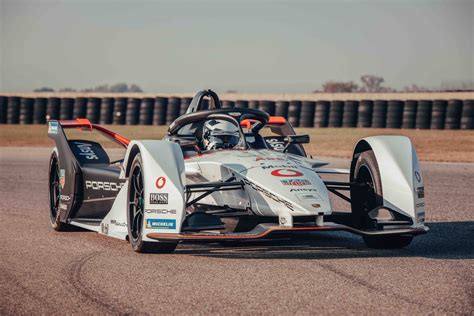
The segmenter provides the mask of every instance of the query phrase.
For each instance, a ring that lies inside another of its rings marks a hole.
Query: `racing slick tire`
[[[354,169],[353,178],[355,183],[364,183],[368,186],[361,188],[357,188],[351,191],[351,205],[354,225],[363,230],[372,230],[376,228],[376,221],[369,216],[369,212],[375,208],[383,205],[383,196],[381,179],[379,169],[375,155],[372,150],[368,150],[361,153],[357,159]],[[384,235],[370,236],[364,235],[363,240],[367,247],[378,249],[393,249],[407,247],[411,242],[414,236],[408,235]]]
[[[71,226],[66,223],[60,221],[60,211],[61,191],[60,178],[59,159],[56,152],[53,152],[50,159],[49,170],[49,190],[50,212],[50,223],[53,229],[57,231],[66,231],[70,230]]]
[[[128,187],[128,205],[127,216],[128,238],[133,250],[139,253],[172,253],[175,249],[177,245],[177,242],[163,242],[159,241],[155,242],[147,242],[142,240],[144,212],[144,188],[143,165],[141,155],[139,152],[134,159],[131,166]]]

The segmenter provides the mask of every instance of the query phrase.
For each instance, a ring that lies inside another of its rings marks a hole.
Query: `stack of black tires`
[[[465,129],[469,130],[474,128],[474,100],[445,100],[441,99],[429,100],[368,100],[302,100],[280,101],[266,100],[221,100],[222,108],[234,109],[245,108],[259,109],[266,112],[271,116],[283,116],[295,127],[365,128],[446,129]],[[161,96],[140,98],[134,97],[107,97],[81,96],[73,98],[69,97],[36,97],[0,96],[0,124],[44,124],[50,119],[70,120],[77,118],[88,118],[93,124],[144,125],[169,125],[187,110],[192,99],[188,97],[165,97]],[[208,103],[207,99],[202,101]]]

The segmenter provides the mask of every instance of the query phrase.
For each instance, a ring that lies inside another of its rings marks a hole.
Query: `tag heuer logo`
[[[150,193],[150,204],[168,204],[168,193]]]

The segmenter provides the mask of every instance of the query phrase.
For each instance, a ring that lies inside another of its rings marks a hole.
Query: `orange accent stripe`
[[[282,125],[286,123],[286,119],[284,117],[280,116],[270,116],[269,120],[268,120],[267,124],[272,125]],[[257,121],[253,119],[245,119],[241,121],[240,125],[245,128],[250,128],[251,124]]]
[[[83,118],[79,118],[75,120],[60,120],[58,121],[63,128],[81,128],[86,127],[91,129],[91,130],[95,129],[104,134],[110,138],[120,143],[126,148],[131,141],[125,137],[106,128],[99,125],[92,124],[88,119]]]

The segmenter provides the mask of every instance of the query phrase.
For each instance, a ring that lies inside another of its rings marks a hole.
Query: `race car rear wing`
[[[79,118],[75,120],[52,120],[48,121],[49,126],[48,133],[50,136],[58,133],[58,126],[61,126],[61,128],[76,128],[87,129],[91,131],[97,131],[108,138],[116,142],[126,148],[130,142],[130,140],[121,135],[99,125],[93,124],[87,119],[83,118]]]

